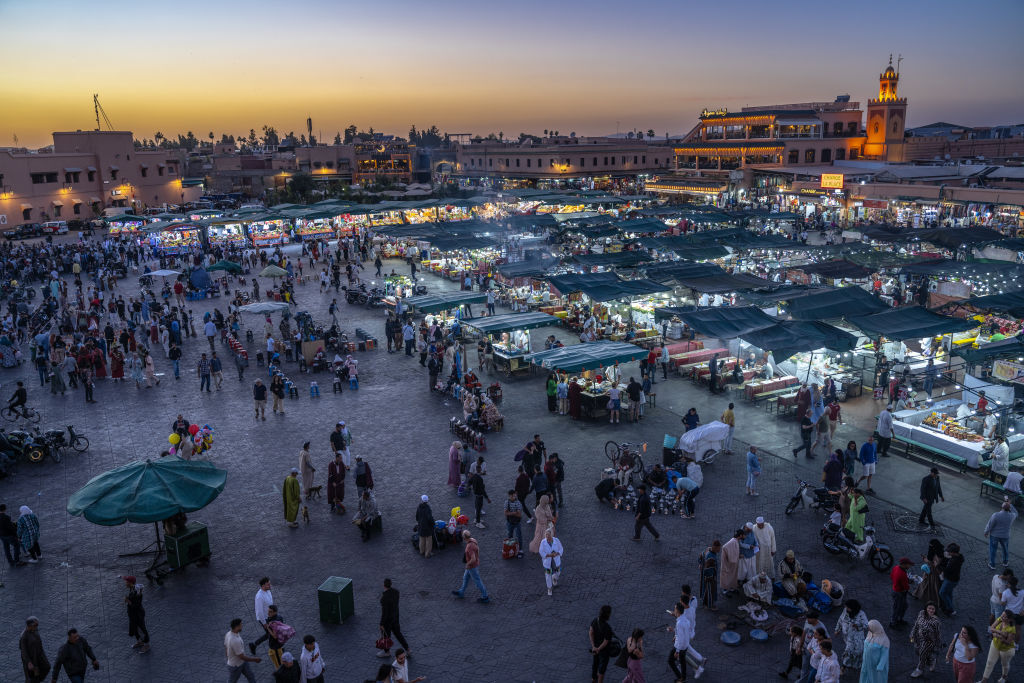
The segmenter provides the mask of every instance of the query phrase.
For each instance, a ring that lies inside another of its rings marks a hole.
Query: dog
[[[320,499],[323,487],[322,485],[320,485],[311,487],[307,493],[306,499],[309,500],[313,498]]]
[[[310,516],[308,506],[303,506],[302,515],[303,520],[307,525],[310,524]]]

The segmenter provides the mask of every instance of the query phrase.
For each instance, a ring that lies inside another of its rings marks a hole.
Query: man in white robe
[[[777,549],[774,529],[764,518],[759,516],[756,520],[753,531],[760,550],[756,556],[756,569],[758,573],[763,573],[773,579],[775,575],[775,563],[774,559]]]

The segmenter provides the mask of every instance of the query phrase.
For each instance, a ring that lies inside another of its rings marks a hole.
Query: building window
[[[832,160],[832,149],[823,149],[821,153],[821,163],[830,163]]]
[[[622,156],[621,159],[621,164],[624,165],[626,164],[626,156]]]
[[[551,158],[549,161],[549,167],[554,168],[555,164],[555,159]]]
[[[53,216],[56,218],[60,218],[62,213],[62,209],[63,207],[58,205],[54,205],[53,208]]]
[[[325,162],[325,164],[328,169],[333,169],[334,167],[334,162],[332,161],[329,161]]]
[[[111,169],[110,174],[110,179],[113,180],[117,180],[118,174],[118,170],[115,169]]]
[[[489,167],[493,167],[493,158],[489,158],[491,159],[488,159],[488,165]]]
[[[157,166],[158,176],[163,176],[164,174],[165,168],[162,166]]]
[[[75,203],[73,206],[73,212],[76,216],[81,214],[81,203]]]
[[[855,122],[848,122],[847,127],[848,135],[853,136],[857,135],[859,123]]]
[[[804,159],[805,163],[815,163],[815,149],[807,149],[805,152]]]
[[[520,160],[518,157],[516,160],[516,166],[517,168],[520,167]]]
[[[531,162],[532,160],[528,158],[527,161],[527,168],[530,168],[531,166]]]
[[[845,160],[845,148],[840,148],[835,150],[835,160],[840,161]]]
[[[857,148],[850,148],[848,155],[849,160],[855,160],[859,157],[859,153]]]
[[[140,167],[141,177],[146,178],[148,174],[148,169],[144,167],[142,167],[141,169]]]
[[[32,184],[43,184],[47,181],[45,179],[46,173],[31,173],[31,180]]]
[[[26,221],[31,220],[31,208],[27,208],[22,210],[22,218]]]
[[[594,157],[593,160],[593,165],[596,167],[598,164],[598,157]]]
[[[168,175],[176,175],[177,171],[175,166],[169,166],[168,169]]]
[[[580,164],[579,164],[581,168],[585,167],[585,158],[580,158]]]
[[[87,172],[87,176],[88,182],[94,182],[95,180],[95,171],[89,171]]]
[[[642,162],[642,164],[646,165],[646,157],[644,154],[641,158]]]
[[[635,154],[634,157],[633,163],[635,166],[638,162],[638,158]]]
[[[788,159],[788,163],[793,164],[799,163],[799,150],[789,150]]]

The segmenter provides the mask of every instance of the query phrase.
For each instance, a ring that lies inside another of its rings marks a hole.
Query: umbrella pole
[[[155,554],[154,564],[164,552],[162,541],[160,536],[159,523],[154,521],[154,527],[156,534],[156,540],[152,543],[148,545],[140,551],[129,553],[120,554],[119,557],[132,557],[151,554]],[[156,546],[155,550],[152,548]]]

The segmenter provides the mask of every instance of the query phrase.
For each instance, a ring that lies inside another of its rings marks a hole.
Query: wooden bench
[[[927,461],[934,465],[941,465],[955,469],[960,473],[967,471],[967,461],[964,457],[949,453],[928,445],[904,437],[894,436],[892,441],[899,441],[905,443],[904,456],[909,459],[913,457]],[[915,448],[915,454],[911,454],[911,448]]]
[[[1005,488],[1000,484],[990,480],[982,480],[981,484],[979,497],[983,497],[987,495],[1001,499],[1001,498],[1007,494]]]

